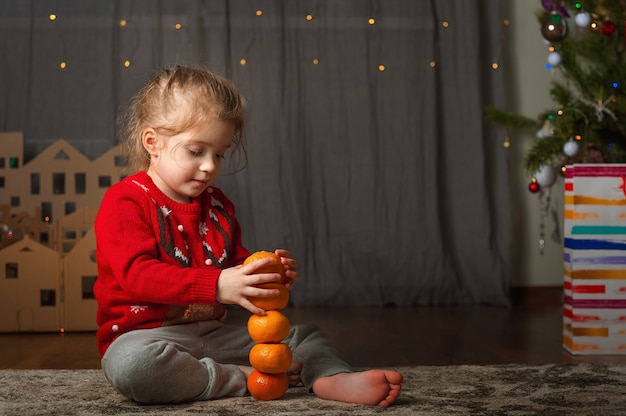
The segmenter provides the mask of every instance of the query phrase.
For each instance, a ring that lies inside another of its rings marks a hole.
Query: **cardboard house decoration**
[[[98,329],[95,320],[96,302],[93,296],[93,284],[97,276],[93,223],[102,198],[107,189],[126,175],[127,159],[121,155],[120,146],[114,147],[92,162],[66,141],[60,139],[27,163],[23,163],[23,136],[21,132],[0,133],[0,332],[41,331],[82,331]]]
[[[64,284],[63,290],[64,298],[62,314],[62,326],[67,331],[85,331],[98,329],[95,320],[97,305],[93,292],[93,285],[97,277],[97,269],[95,251],[95,234],[92,227],[63,258]]]
[[[3,267],[0,284],[0,331],[7,332],[44,331],[58,330],[61,317],[60,297],[61,291],[61,265],[58,253],[54,250],[39,243],[25,236],[22,240],[0,251],[0,263]]]

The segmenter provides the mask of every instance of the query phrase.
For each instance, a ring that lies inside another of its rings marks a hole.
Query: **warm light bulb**
[[[180,23],[176,23],[175,25],[175,29],[178,30],[179,30],[183,27],[182,26]]]
[[[309,15],[306,16],[306,20],[309,21],[311,21],[313,18],[313,16],[309,14]]]
[[[125,67],[127,68],[131,66],[131,61],[129,60],[125,60],[124,64],[124,68]]]
[[[385,66],[383,65],[379,65],[378,68],[379,71],[382,72],[385,70]]]
[[[120,20],[119,24],[122,28],[123,27],[127,25],[127,21],[125,19],[121,19],[123,20]]]
[[[374,25],[375,24],[375,20],[374,18],[370,18],[368,21],[368,22],[370,25]]]
[[[444,28],[448,28],[449,27],[449,23],[448,21],[444,21],[443,20],[442,25]]]
[[[319,63],[319,59],[315,58],[314,60],[313,58],[313,63],[314,65],[318,65]]]
[[[59,66],[60,66],[61,69],[65,69],[67,65],[65,61],[61,61]]]
[[[49,15],[49,19],[52,21],[55,21],[57,19],[57,15],[53,13]]]
[[[263,11],[261,10],[257,10],[256,12],[256,16],[261,16],[263,13]]]
[[[240,61],[240,65],[243,66],[245,66],[247,62],[246,59],[241,59]]]
[[[505,18],[503,21],[504,26],[509,26],[510,24],[510,20]]]
[[[431,61],[430,60],[429,65],[431,68],[435,68],[436,67],[436,63],[435,61]]]
[[[497,62],[493,62],[495,63],[492,63],[491,68],[492,66],[492,69],[496,70],[500,67],[499,66]]]

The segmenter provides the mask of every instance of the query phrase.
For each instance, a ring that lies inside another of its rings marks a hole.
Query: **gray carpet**
[[[626,365],[612,364],[556,364],[536,366],[512,365],[494,366],[403,367],[397,368],[405,377],[402,394],[393,406],[386,409],[326,401],[307,394],[302,388],[290,389],[280,401],[259,402],[250,397],[228,398],[213,401],[155,406],[142,406],[126,400],[112,389],[99,370],[0,370],[0,415],[7,416],[20,415],[183,415],[230,416],[253,415],[338,415],[351,416],[376,414],[393,415],[592,415],[626,415]]]

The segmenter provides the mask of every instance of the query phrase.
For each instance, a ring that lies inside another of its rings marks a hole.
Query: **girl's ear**
[[[154,129],[150,128],[146,128],[142,133],[142,143],[144,148],[149,154],[153,156],[157,156],[159,148],[158,137]]]

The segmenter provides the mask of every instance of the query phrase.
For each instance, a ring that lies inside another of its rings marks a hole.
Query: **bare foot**
[[[301,376],[300,374],[304,365],[301,362],[293,361],[291,365],[287,371],[287,373],[289,380],[289,387],[295,387],[301,384]]]
[[[368,371],[352,373],[341,373],[331,376],[318,378],[313,384],[313,390],[318,397],[326,399],[352,403],[371,405],[378,405],[382,407],[386,407],[392,404],[400,393],[403,377],[400,373],[389,370],[368,370]]]

